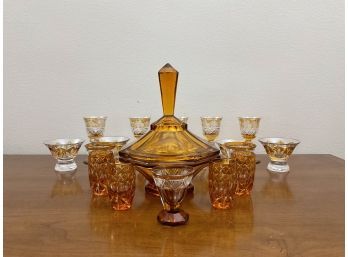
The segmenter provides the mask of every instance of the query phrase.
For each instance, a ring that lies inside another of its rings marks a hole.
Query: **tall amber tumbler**
[[[221,159],[211,162],[209,165],[209,192],[211,203],[214,208],[221,209],[230,209],[233,204],[233,200],[236,189],[237,183],[237,175],[233,168],[232,164],[230,159]]]
[[[131,208],[135,193],[135,179],[136,177],[133,165],[129,163],[122,163],[116,160],[115,169],[109,171],[107,184],[108,192],[112,207],[115,210],[126,210]]]
[[[225,145],[232,150],[231,158],[231,162],[233,169],[237,175],[237,186],[235,194],[239,196],[246,195],[250,195],[253,187],[254,179],[256,164],[255,153],[252,151],[255,149],[256,145],[252,143],[248,142],[232,142]]]
[[[112,173],[115,168],[115,161],[113,153],[113,146],[99,145],[95,143],[90,143],[85,146],[89,153],[88,158],[88,166],[90,187],[93,195],[100,196],[106,196],[108,193],[107,184],[108,174]]]

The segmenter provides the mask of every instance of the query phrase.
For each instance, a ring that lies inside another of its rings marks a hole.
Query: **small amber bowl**
[[[290,156],[296,147],[300,142],[300,141],[296,139],[286,138],[271,137],[269,138],[262,138],[258,140],[264,147],[267,154],[270,159],[267,169],[274,172],[287,172],[290,170],[289,166],[287,162]]]
[[[57,161],[56,165],[55,166],[55,170],[59,172],[71,172],[76,170],[77,169],[77,165],[74,160],[76,157],[80,148],[84,141],[85,140],[79,139],[57,139],[53,140],[48,140],[43,143],[47,146],[50,151],[52,155]]]

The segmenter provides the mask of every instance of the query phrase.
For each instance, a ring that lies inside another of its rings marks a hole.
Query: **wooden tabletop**
[[[87,166],[81,162],[87,157],[81,155],[78,159],[78,169],[75,182],[58,180],[54,172],[54,159],[50,156],[4,156],[4,256],[67,256],[71,257],[78,256],[152,256],[253,256],[257,257],[288,256],[294,257],[325,256],[344,256],[344,160],[328,155],[293,155],[289,162],[291,170],[287,177],[278,177],[270,176],[266,169],[267,161],[266,156],[257,156],[262,161],[257,166],[254,189],[251,197],[237,199],[233,210],[214,210],[210,205],[207,183],[207,170],[203,170],[194,180],[195,190],[194,195],[186,197],[182,206],[191,216],[187,225],[179,227],[168,227],[160,225],[155,218],[162,207],[159,198],[146,196],[144,192],[145,179],[138,173],[135,201],[131,210],[115,212],[110,207],[106,198],[91,198],[87,174]]]

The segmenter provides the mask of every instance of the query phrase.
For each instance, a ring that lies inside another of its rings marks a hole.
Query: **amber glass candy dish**
[[[164,225],[174,226],[186,224],[189,218],[189,214],[179,208],[182,201],[183,201],[187,188],[191,181],[193,176],[194,171],[192,167],[158,167],[154,169],[154,177],[155,183],[158,188],[163,207],[163,210],[158,214],[157,218],[160,223]]]
[[[219,157],[219,150],[193,134],[187,130],[187,124],[174,116],[174,112],[178,73],[170,64],[166,64],[158,73],[160,85],[163,111],[163,117],[151,124],[151,129],[142,137],[131,145],[120,151],[120,161],[129,162],[135,165],[136,170],[143,174],[148,181],[148,183],[145,188],[148,193],[158,195],[158,191],[153,179],[153,168],[157,166],[190,166],[194,168],[194,175],[196,174],[211,161]]]

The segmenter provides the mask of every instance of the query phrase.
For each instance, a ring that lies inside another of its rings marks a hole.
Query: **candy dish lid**
[[[160,85],[163,111],[163,117],[151,124],[151,130],[137,141],[119,152],[121,161],[129,162],[146,167],[153,167],[159,165],[183,165],[196,166],[210,161],[219,157],[219,151],[215,146],[196,136],[187,129],[187,125],[174,116],[174,111],[178,73],[170,64],[166,64],[158,73]]]

